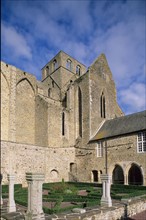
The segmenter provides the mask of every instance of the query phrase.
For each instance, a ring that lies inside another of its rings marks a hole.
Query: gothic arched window
[[[49,88],[48,91],[48,97],[50,97],[51,93],[51,88]]]
[[[56,59],[53,61],[53,66],[55,71],[58,67],[58,63]]]
[[[65,113],[63,111],[62,116],[62,134],[64,137],[65,133]]]
[[[50,72],[49,66],[46,66],[46,75],[48,76]]]
[[[72,64],[71,66],[72,62],[69,58],[66,62],[66,68],[69,70],[71,70]]]
[[[62,106],[65,108],[67,108],[67,94],[66,92],[64,98],[62,102]]]
[[[105,97],[103,93],[102,94],[100,98],[100,108],[101,118],[106,118],[106,114],[105,103]]]
[[[80,77],[81,72],[81,68],[78,64],[76,67],[76,75],[77,73]]]
[[[82,137],[82,95],[80,87],[78,87],[78,108],[79,122],[79,136]]]

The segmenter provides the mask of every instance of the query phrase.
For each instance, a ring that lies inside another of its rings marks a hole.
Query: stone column
[[[8,212],[15,212],[16,211],[16,207],[14,199],[14,186],[15,176],[11,174],[8,174],[9,188],[9,195],[8,208]]]
[[[125,175],[124,176],[124,185],[128,185],[128,178],[127,174]]]
[[[35,219],[36,220],[45,219],[45,218],[42,207],[42,185],[44,181],[44,174],[36,173],[26,173],[26,178],[28,185],[28,207],[26,215],[26,220],[31,220]]]
[[[107,174],[103,174],[102,173],[101,178],[103,184],[102,189],[103,187],[103,194],[101,200],[101,205],[110,207],[112,206],[112,202],[110,194],[111,179],[111,176]]]

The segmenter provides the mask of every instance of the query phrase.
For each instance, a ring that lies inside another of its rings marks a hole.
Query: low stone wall
[[[146,210],[146,197],[143,199],[138,199],[135,201],[130,202],[133,204],[129,204],[128,209],[129,207],[128,211],[128,215],[131,216],[132,216],[145,210]]]
[[[48,217],[47,219],[54,220],[58,219],[63,220],[65,219],[70,220],[123,220],[127,218],[125,217],[130,217],[145,210],[146,210],[146,198],[142,199],[140,199],[134,200],[130,202],[126,203],[127,202],[122,202],[116,203],[118,202],[113,202],[113,206],[109,208],[105,207],[100,207],[89,209],[87,209],[85,213],[81,214],[82,213],[77,213],[59,214],[60,215],[55,214]]]
[[[120,202],[118,203],[113,201],[113,206],[109,208],[105,207],[99,207],[83,209],[78,209],[79,213],[70,213],[47,215],[45,217],[46,220],[124,220],[128,219],[125,217],[130,217],[145,210],[146,210],[146,198],[144,199],[140,199],[134,200],[128,203]],[[26,214],[23,210],[23,213],[19,212],[15,212],[9,213],[2,215],[1,220],[7,219],[8,220],[13,218],[14,219],[25,219],[25,214]],[[19,218],[18,216],[19,214]]]

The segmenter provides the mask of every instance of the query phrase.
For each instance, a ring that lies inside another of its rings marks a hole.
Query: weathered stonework
[[[41,220],[41,219],[45,220],[45,216],[43,212],[42,205],[42,186],[44,179],[44,175],[39,173],[26,173],[26,178],[28,185],[28,206],[26,216],[26,220]]]
[[[105,55],[101,54],[91,65],[88,69],[82,64],[67,54],[61,51],[49,62],[42,68],[42,81],[38,81],[33,75],[16,68],[1,61],[1,144],[1,152],[2,158],[1,169],[3,176],[3,184],[7,183],[7,174],[12,173],[16,174],[16,183],[26,184],[25,175],[26,172],[41,172],[45,174],[45,182],[61,181],[63,179],[66,181],[83,181],[92,182],[94,181],[101,182],[100,175],[105,173],[105,153],[104,149],[102,157],[97,157],[97,142],[89,143],[102,124],[107,120],[124,115],[117,102],[116,97],[116,89],[112,74],[108,65]],[[146,166],[144,153],[137,154],[137,133],[135,133],[108,139],[107,161],[109,174],[113,177],[114,167],[118,165],[124,170],[124,183],[128,185],[128,174],[131,167],[134,163],[138,166],[143,178],[143,184],[146,185]],[[97,178],[94,177],[94,173],[97,173]],[[101,107],[101,97],[103,98]]]
[[[63,179],[66,181],[69,181],[70,163],[74,163],[75,157],[75,152],[73,147],[67,148],[49,148],[31,145],[14,143],[10,142],[2,142],[1,148],[2,154],[2,160],[3,168],[2,166],[3,179],[3,183],[7,183],[7,178],[6,174],[11,170],[11,172],[15,173],[16,178],[15,183],[21,183],[26,186],[25,174],[28,170],[31,172],[45,172],[45,181],[48,182],[52,182],[57,181],[57,182]]]

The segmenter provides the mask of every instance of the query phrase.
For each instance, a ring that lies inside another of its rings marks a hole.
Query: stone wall
[[[91,210],[90,214],[83,214],[85,215],[81,217],[81,219],[86,220],[107,220],[119,220],[123,218],[123,220],[126,213],[126,216],[130,217],[145,210],[146,210],[146,199],[142,199],[144,200],[140,200],[132,202],[128,204],[126,210],[125,208],[125,204],[122,205],[118,204],[110,208],[101,208],[101,209],[97,211],[97,214],[96,213],[96,211],[93,210],[93,215],[92,212]]]
[[[146,199],[136,199],[138,200],[125,204],[127,203],[118,202],[120,203],[115,202],[113,206],[109,208],[107,207],[101,207],[87,208],[85,213],[82,214],[78,213],[59,214],[54,214],[56,215],[49,216],[49,219],[55,220],[59,219],[66,220],[64,219],[73,220],[121,220],[128,219],[125,217],[130,217],[146,210]],[[83,211],[83,208],[82,210],[79,211]],[[85,209],[84,210],[85,212]]]
[[[142,174],[144,178],[143,181],[144,186],[146,182],[145,176],[146,178],[146,171],[145,154],[143,153],[138,153],[137,150],[137,134],[130,134],[132,135],[127,135],[115,138],[108,139],[107,142],[107,165],[109,174],[112,176],[114,168],[118,165],[122,168],[124,176],[125,184],[128,184],[128,173],[133,164],[134,164],[138,167]],[[82,172],[80,172],[80,177],[81,181],[91,181],[92,179],[92,170],[96,170],[98,173],[98,182],[101,182],[100,178],[100,174],[105,172],[105,144],[103,141],[103,153],[102,157],[97,157],[97,146],[98,144],[99,143],[95,142],[90,144],[84,149],[80,149],[76,154],[76,156],[80,162],[80,166],[78,167],[82,167]]]
[[[89,78],[90,82],[89,86],[90,90],[90,137],[93,137],[97,131],[99,127],[99,126],[103,121],[107,119],[111,119],[123,115],[122,111],[119,107],[117,101],[115,84],[112,77],[112,74],[108,65],[105,55],[101,54],[98,58],[90,67],[89,70]],[[102,115],[101,117],[101,99],[102,93],[105,99],[105,117]]]
[[[21,173],[30,172],[28,170],[45,172],[47,181],[60,180],[64,178],[68,181],[70,169],[70,164],[74,164],[76,172],[74,172],[76,181],[93,181],[93,170],[98,171],[98,178],[100,183],[100,174],[105,172],[105,151],[102,157],[97,157],[97,143],[88,144],[91,139],[105,120],[121,116],[123,113],[118,104],[116,98],[116,87],[108,64],[104,55],[99,56],[86,72],[86,67],[82,64],[65,53],[60,51],[42,70],[43,79],[42,82],[36,80],[35,76],[3,62],[1,65],[1,82],[2,87],[1,92],[2,97],[1,108],[1,126],[2,151],[3,171],[5,175],[11,171],[19,173],[19,178],[22,183]],[[115,165],[119,165],[124,169],[129,170],[134,162],[141,170],[142,174],[146,176],[146,168],[144,154],[138,154],[136,150],[136,135],[128,135],[123,137],[119,137],[108,140],[108,170],[112,176]],[[101,99],[102,93],[105,99],[105,117],[101,116]],[[72,61],[70,71],[66,66],[67,58]],[[78,64],[81,68],[81,75],[76,73],[76,67]],[[58,63],[56,70],[53,69],[53,64],[55,58]],[[82,120],[79,120],[79,105],[81,109]],[[124,179],[127,179],[128,171],[126,171]],[[15,161],[12,166],[10,163],[11,159]],[[79,127],[82,127],[82,134],[80,134]],[[81,100],[79,100],[79,89],[80,91]],[[66,96],[66,104],[63,103]],[[37,157],[37,164],[34,162]],[[146,182],[144,179],[144,185]]]
[[[40,96],[42,95],[38,95],[35,100],[35,110],[36,108],[35,116],[35,144],[39,146],[43,146],[47,147],[48,145],[48,103]]]
[[[24,143],[33,144],[35,143],[35,96],[33,88],[29,82],[28,80],[24,79],[18,85],[17,83],[16,92],[16,141],[20,143]]]
[[[2,164],[1,171],[3,175],[3,184],[7,184],[7,174],[12,173],[16,175],[16,183],[21,183],[25,185],[26,184],[25,179],[25,173],[28,172],[40,172],[45,174],[45,182],[61,181],[63,177],[64,181],[69,181],[70,163],[74,163],[74,155],[75,155],[73,147],[61,148],[49,148],[32,145],[24,144],[20,144],[12,142],[8,142],[4,141],[1,144],[1,159],[2,157],[1,164]]]
[[[9,84],[6,78],[5,77],[5,76],[2,72],[1,77],[1,138],[4,140],[8,140],[9,133],[8,129],[9,125],[9,96],[10,90],[9,92],[10,87],[9,89]]]

